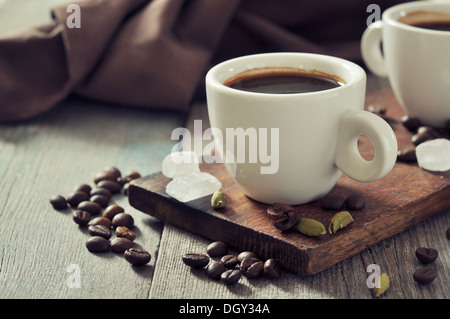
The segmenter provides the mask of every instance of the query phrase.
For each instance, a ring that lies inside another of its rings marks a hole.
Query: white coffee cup
[[[354,63],[335,57],[314,54],[298,53],[267,53],[240,57],[223,62],[212,68],[206,76],[206,88],[209,117],[215,140],[216,149],[220,154],[229,173],[245,194],[254,200],[269,204],[279,202],[293,205],[311,202],[329,193],[343,173],[360,182],[370,182],[384,177],[395,165],[397,150],[397,140],[390,126],[378,116],[363,110],[365,97],[366,75],[363,69]],[[317,92],[282,94],[257,93],[238,90],[224,85],[226,80],[245,70],[266,67],[289,67],[307,70],[316,70],[342,78],[346,83],[339,87]],[[259,158],[254,164],[250,162],[250,152],[255,151],[255,145],[250,146],[250,141],[239,149],[237,142],[231,145],[224,136],[230,131],[238,128],[250,132],[258,132],[258,153],[263,148],[273,153],[271,160],[276,161],[270,172],[268,160]],[[358,151],[357,141],[360,135],[368,136],[373,145],[375,153],[373,160],[365,160]],[[247,161],[238,160],[238,152],[245,151]],[[269,132],[266,139],[262,132]]]
[[[450,119],[450,32],[425,29],[399,22],[399,19],[412,12],[419,11],[436,11],[450,14],[450,2],[417,1],[394,6],[383,12],[382,19],[370,25],[364,32],[361,42],[361,49],[363,58],[370,71],[379,76],[388,77],[395,96],[408,113],[421,119],[423,123],[437,127],[443,127],[446,121]]]

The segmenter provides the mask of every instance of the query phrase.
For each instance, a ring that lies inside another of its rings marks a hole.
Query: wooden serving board
[[[159,173],[154,174],[134,181],[129,187],[129,201],[132,206],[165,222],[215,241],[220,240],[226,242],[240,251],[249,250],[255,252],[262,258],[278,258],[284,267],[298,273],[308,275],[317,273],[383,240],[399,233],[435,214],[441,212],[450,206],[450,173],[435,173],[420,169],[416,163],[408,164],[397,162],[392,171],[383,179],[370,183],[359,183],[345,176],[341,177],[332,192],[341,194],[345,196],[354,190],[362,193],[366,200],[365,209],[351,212],[355,222],[333,234],[327,234],[317,238],[307,237],[295,230],[282,232],[273,227],[273,222],[266,213],[268,205],[253,201],[241,193],[222,164],[201,164],[201,170],[210,173],[219,179],[223,184],[222,191],[228,198],[228,206],[216,211],[210,207],[210,195],[187,203],[182,203],[166,195],[165,188],[171,179]],[[387,110],[385,116],[391,124],[398,139],[399,149],[411,145],[411,134],[401,124],[400,119],[404,112],[390,90],[367,97],[366,106],[378,105]],[[335,212],[323,210],[317,201],[309,204],[295,206],[300,216],[318,219],[327,228]],[[369,142],[362,140],[359,150],[364,157],[369,156],[373,150]]]

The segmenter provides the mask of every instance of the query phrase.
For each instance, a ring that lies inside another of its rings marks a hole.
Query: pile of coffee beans
[[[72,217],[74,222],[81,227],[88,226],[88,231],[91,237],[85,243],[87,249],[93,253],[101,253],[110,251],[123,254],[125,259],[130,263],[137,266],[146,264],[150,261],[151,257],[150,253],[144,250],[133,247],[136,236],[135,232],[132,230],[134,226],[134,219],[129,213],[125,212],[124,208],[116,204],[109,203],[113,195],[121,193],[127,195],[128,186],[130,181],[142,177],[137,171],[130,171],[122,176],[121,171],[116,166],[105,167],[105,168],[95,175],[93,181],[96,186],[92,187],[88,184],[81,184],[74,188],[67,196],[57,195],[51,198],[50,202],[54,209],[59,210],[67,209],[69,207],[73,209]],[[114,234],[115,239],[111,239]]]
[[[219,280],[226,285],[232,285],[238,282],[242,276],[253,279],[264,276],[273,279],[281,277],[281,267],[278,259],[267,259],[264,263],[255,253],[248,251],[243,251],[236,256],[229,253],[228,244],[222,241],[215,241],[208,245],[205,253],[187,253],[182,256],[183,262],[188,266],[197,269],[204,269],[208,277],[215,280]]]
[[[436,278],[437,274],[436,269],[430,266],[425,266],[418,269],[414,272],[413,277],[416,282],[420,284],[428,284],[432,282]],[[427,265],[432,263],[436,260],[438,256],[438,252],[436,249],[423,247],[416,248],[415,254],[417,258],[422,264]]]

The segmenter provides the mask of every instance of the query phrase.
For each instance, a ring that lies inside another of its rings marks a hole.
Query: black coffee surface
[[[448,23],[434,23],[418,24],[414,25],[414,26],[426,29],[442,31],[450,31],[450,23],[446,22]]]
[[[278,94],[289,94],[298,93],[315,92],[335,88],[340,86],[340,84],[332,79],[320,76],[305,74],[274,74],[264,74],[240,79],[229,84],[228,86],[235,89],[251,92]]]

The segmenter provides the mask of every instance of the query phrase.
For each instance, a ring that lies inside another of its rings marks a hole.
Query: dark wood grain
[[[242,194],[227,172],[222,164],[201,164],[201,170],[216,176],[223,184],[222,191],[230,199],[226,208],[216,211],[211,208],[209,196],[186,203],[181,203],[166,194],[165,187],[170,180],[159,173],[138,180],[129,188],[129,201],[132,206],[163,221],[213,240],[223,240],[240,250],[252,250],[263,258],[278,258],[287,269],[303,274],[315,274],[381,241],[405,230],[433,215],[450,207],[449,175],[432,173],[419,168],[416,163],[406,164],[398,162],[386,177],[378,181],[370,183],[359,183],[343,175],[332,192],[346,195],[355,190],[363,194],[366,200],[365,209],[351,212],[356,222],[334,234],[327,234],[317,238],[305,236],[296,231],[282,232],[273,227],[273,222],[266,214],[268,205],[255,202]],[[366,100],[368,104],[378,104],[387,109],[386,117],[391,124],[398,139],[399,149],[410,144],[411,133],[404,129],[400,121],[403,111],[389,91],[384,91],[382,96],[378,95]],[[323,210],[317,202],[296,206],[299,216],[313,218],[328,226],[335,212]],[[360,140],[360,152],[365,156],[371,157],[372,148],[368,140]]]

